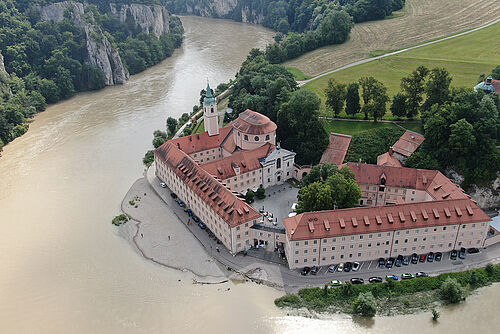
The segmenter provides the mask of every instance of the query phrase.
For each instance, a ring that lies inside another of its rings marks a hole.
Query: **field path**
[[[371,51],[382,50],[395,50],[425,42],[434,39],[479,27],[492,22],[497,22],[500,15],[500,1],[482,0],[407,0],[405,7],[402,11],[396,13],[395,17],[390,19],[360,23],[355,25],[351,32],[349,40],[343,44],[324,47],[310,52],[300,57],[287,62],[283,65],[297,68],[307,75],[315,75],[350,64],[368,58]]]
[[[375,60],[390,56],[408,51],[414,49],[429,45],[447,40],[471,33],[478,30],[483,29],[490,26],[500,22],[500,18],[489,23],[479,27],[454,35],[442,38],[421,44],[396,51],[388,53],[382,55],[361,60],[357,61],[351,63],[329,71],[323,73],[313,77],[307,80],[298,81],[298,86],[303,86],[309,82],[328,75],[345,69],[365,63]]]

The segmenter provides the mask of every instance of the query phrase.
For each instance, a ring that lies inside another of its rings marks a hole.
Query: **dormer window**
[[[259,141],[259,136],[255,136],[254,139],[256,142]]]
[[[244,135],[244,140],[247,140],[248,142],[248,135]]]
[[[270,136],[268,135],[267,134],[265,138],[266,142],[268,140],[270,140]]]

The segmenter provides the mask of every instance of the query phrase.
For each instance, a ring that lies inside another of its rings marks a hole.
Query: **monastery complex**
[[[301,179],[307,169],[302,169],[294,163],[295,153],[282,148],[276,142],[276,124],[267,117],[252,110],[243,111],[238,118],[220,129],[216,101],[208,84],[203,105],[203,119],[206,132],[169,140],[154,151],[156,174],[204,223],[233,255],[247,250],[256,244],[257,239],[264,240],[284,250],[290,269],[315,265],[327,265],[347,261],[362,261],[415,253],[444,252],[463,247],[483,247],[491,220],[467,194],[439,171],[404,168],[404,161],[426,140],[422,135],[408,130],[385,154],[379,156],[377,165],[349,162],[345,164],[353,173],[363,193],[357,208],[302,213],[292,217],[280,217],[280,226],[272,228],[262,226],[262,214],[246,203],[243,196],[247,191],[279,185],[292,178]],[[331,133],[330,144],[321,158],[321,163],[331,162],[342,166],[351,139],[349,135]]]

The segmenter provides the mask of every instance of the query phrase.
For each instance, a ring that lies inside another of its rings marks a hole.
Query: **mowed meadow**
[[[453,77],[452,86],[459,87],[473,87],[477,82],[478,76],[483,73],[489,74],[494,67],[500,64],[500,23],[491,26],[472,33],[426,46],[345,69],[317,79],[306,84],[304,88],[313,90],[325,101],[324,90],[329,79],[333,78],[339,82],[346,83],[353,82],[364,76],[372,76],[383,83],[388,89],[388,93],[390,97],[400,91],[400,82],[401,78],[408,75],[420,65],[424,65],[430,69],[436,67],[445,67]],[[389,110],[384,118],[391,120],[392,116]],[[323,103],[321,108],[323,113],[329,113]]]
[[[352,30],[348,41],[342,44],[324,47],[313,51],[293,60],[286,62],[284,66],[297,68],[306,75],[317,75],[359,60],[366,59],[372,54],[379,54],[387,51],[400,49],[481,26],[500,17],[500,1],[482,0],[406,0],[406,4],[402,11],[397,12],[390,18],[384,20],[367,22],[356,24]]]

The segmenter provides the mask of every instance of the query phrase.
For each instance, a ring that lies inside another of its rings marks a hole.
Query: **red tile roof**
[[[401,154],[404,156],[408,157],[417,150],[420,145],[425,141],[425,137],[418,133],[408,130],[407,130],[392,147],[393,151]]]
[[[227,126],[219,129],[219,135],[209,136],[207,132],[200,133],[174,139],[170,140],[170,142],[176,144],[184,152],[188,154],[192,154],[198,152],[220,147],[224,143],[229,141],[233,141],[232,134],[232,126]]]
[[[494,89],[497,94],[500,94],[500,80],[492,79],[492,82],[491,83]]]
[[[471,199],[457,199],[453,200],[434,201],[385,206],[367,207],[302,213],[290,218],[284,218],[284,224],[289,240],[300,240],[315,239],[356,234],[374,233],[405,229],[471,223],[486,222],[492,220]],[[451,217],[446,217],[445,208],[449,210]],[[326,220],[330,229],[324,228]],[[433,214],[429,215],[428,212],[436,212],[437,216]]]
[[[237,130],[246,134],[257,135],[270,133],[277,130],[277,125],[273,122],[266,116],[254,111],[247,109],[247,110],[239,114],[238,118],[231,123],[232,127]]]
[[[202,164],[201,167],[211,174],[221,179],[226,179],[237,175],[234,170],[236,166],[240,168],[240,175],[255,170],[260,169],[262,166],[259,160],[265,158],[275,150],[276,146],[270,143],[266,143],[266,144],[258,148],[251,150],[244,150],[238,151],[228,157]]]
[[[343,134],[335,133],[331,132],[330,135],[330,140],[329,144],[323,153],[320,162],[321,163],[329,162],[338,165],[342,164],[349,147],[352,137],[353,136]]]
[[[402,167],[403,167],[401,163],[401,162],[388,152],[378,156],[377,159],[377,165],[383,166]]]
[[[154,151],[155,156],[161,160],[165,165],[176,173],[187,186],[191,189],[221,217],[225,222],[234,227],[252,220],[259,218],[260,214],[249,205],[233,193],[218,180],[208,173],[183,151],[179,149],[174,141],[168,141]]]

